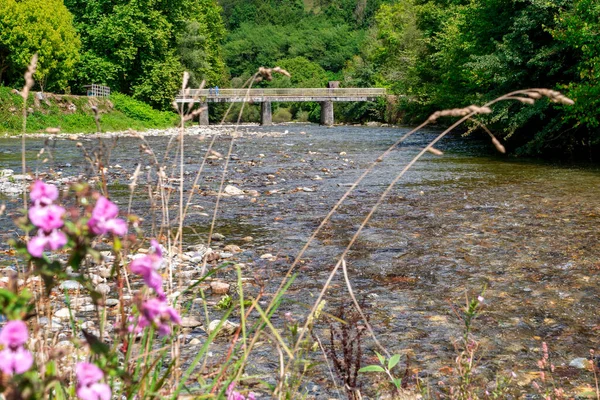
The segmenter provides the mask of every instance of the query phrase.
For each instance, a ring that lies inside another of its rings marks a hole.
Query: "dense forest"
[[[40,60],[36,78],[41,90],[80,93],[84,84],[100,83],[166,110],[179,87],[183,69],[191,72],[191,85],[198,86],[203,79],[208,86],[238,87],[261,66],[280,66],[292,72],[292,78],[280,77],[264,85],[280,87],[322,87],[330,80],[339,80],[343,87],[385,87],[393,96],[374,104],[361,103],[341,105],[336,115],[345,122],[375,120],[410,123],[421,120],[434,110],[481,103],[513,90],[531,87],[545,87],[558,90],[577,101],[572,107],[541,101],[532,106],[517,101],[499,104],[484,122],[507,141],[508,146],[521,154],[591,157],[600,146],[599,112],[600,92],[600,3],[595,0],[218,0],[94,0],[0,0],[0,84],[17,87],[32,53],[38,52]],[[316,118],[316,104],[288,104],[289,116],[301,119]]]

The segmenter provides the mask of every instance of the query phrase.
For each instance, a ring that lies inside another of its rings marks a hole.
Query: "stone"
[[[574,367],[580,369],[587,369],[590,363],[588,359],[584,358],[574,358],[569,364],[569,366]]]
[[[54,316],[61,319],[66,319],[67,321],[70,317],[70,312],[68,308],[61,308],[54,313]]]
[[[66,280],[68,281],[63,281],[60,286],[60,289],[65,290],[78,290],[83,289],[83,287],[79,282],[70,280]]]
[[[224,193],[234,196],[244,195],[244,191],[232,185],[227,185],[224,190]]]
[[[185,316],[187,317],[182,317],[182,319],[181,326],[185,328],[192,328],[197,327],[202,325],[201,322],[196,319],[192,317],[189,317]]]
[[[220,253],[218,252],[212,252],[206,255],[206,262],[210,262],[219,260],[220,258]]]
[[[225,320],[216,336],[226,335],[230,335],[234,334],[237,329],[240,325],[232,322],[228,320]],[[210,322],[207,331],[209,334],[216,330],[218,326],[221,322],[221,320],[214,320]]]
[[[233,253],[229,252],[221,252],[220,254],[220,258],[225,259],[233,257]]]
[[[221,281],[214,281],[210,283],[210,286],[213,294],[226,294],[229,292],[230,286],[229,284]]]
[[[119,300],[117,299],[107,299],[105,303],[106,306],[109,307],[113,307],[119,304]]]
[[[188,343],[188,345],[197,345],[201,344],[201,342],[198,338],[195,338],[191,339]]]
[[[225,239],[225,236],[219,233],[213,233],[211,237],[212,240],[216,241],[220,241]]]
[[[261,259],[270,259],[275,257],[272,254],[268,253],[267,253],[260,256]]]
[[[237,253],[242,252],[242,250],[239,246],[231,244],[230,245],[226,245],[223,249],[224,251],[233,253]]]
[[[95,289],[97,292],[103,295],[107,295],[111,290],[109,285],[104,283],[97,285]]]

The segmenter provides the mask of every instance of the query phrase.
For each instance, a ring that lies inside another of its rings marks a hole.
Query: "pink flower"
[[[249,393],[248,397],[244,397],[240,392],[234,391],[235,384],[233,381],[228,387],[227,391],[226,389],[227,400],[255,400],[255,396],[253,393]]]
[[[47,233],[40,229],[36,236],[32,237],[27,244],[28,251],[32,256],[37,257],[41,257],[45,249],[55,250],[59,249],[64,246],[67,242],[67,238],[64,232],[60,231],[56,229],[48,233]]]
[[[23,373],[30,369],[33,364],[33,356],[29,351],[20,346],[15,349],[6,348],[0,351],[0,369],[5,375],[19,374]]]
[[[47,184],[37,179],[33,184],[31,189],[30,196],[33,203],[37,205],[49,205],[58,198],[58,190],[56,186],[51,184]]]
[[[55,205],[48,205],[46,206],[35,206],[30,208],[28,213],[30,221],[37,227],[46,232],[49,232],[55,229],[61,228],[64,224],[62,217],[65,212],[65,208]]]
[[[7,322],[7,323],[0,333],[0,342],[5,348],[0,353],[0,370],[7,375],[11,375],[15,373],[20,374],[30,369],[33,364],[33,357],[29,351],[23,348],[23,344],[28,340],[28,327],[23,321],[17,320]]]
[[[28,339],[28,330],[27,325],[22,321],[18,320],[14,320],[6,323],[6,324],[0,333],[0,343],[6,347],[15,348],[19,347],[26,343]]]
[[[111,391],[108,385],[99,382],[104,376],[104,374],[100,368],[93,364],[85,362],[81,362],[76,365],[77,387],[76,392],[78,397],[83,400],[110,400],[111,396]]]
[[[164,298],[164,292],[162,288],[162,278],[158,271],[162,263],[162,252],[159,244],[156,240],[152,240],[151,242],[154,252],[134,260],[130,263],[130,270],[135,274],[141,275],[147,286],[155,290],[155,291],[160,298]]]
[[[178,325],[182,323],[181,318],[175,309],[170,306],[163,300],[154,298],[145,301],[141,306],[137,327],[130,326],[128,330],[132,331],[139,332],[146,327],[152,325],[156,325],[159,335],[163,336],[170,334],[171,330],[169,322]]]
[[[102,196],[98,200],[92,212],[92,216],[88,222],[88,225],[93,234],[100,235],[108,233],[112,233],[119,236],[124,236],[127,232],[127,225],[124,220],[115,218],[118,214],[118,207],[113,202]]]

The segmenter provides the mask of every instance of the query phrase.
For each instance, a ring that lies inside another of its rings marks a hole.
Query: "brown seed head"
[[[26,72],[24,76],[25,80],[25,84],[22,91],[21,90],[21,95],[25,101],[27,100],[29,93],[30,89],[33,87],[34,83],[33,76],[37,68],[38,56],[36,52],[32,57],[31,61]]]

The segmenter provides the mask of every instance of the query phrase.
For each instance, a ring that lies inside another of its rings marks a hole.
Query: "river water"
[[[412,368],[433,382],[444,380],[457,355],[453,343],[462,333],[461,323],[453,310],[465,304],[465,296],[476,297],[485,288],[484,311],[474,324],[474,334],[479,343],[476,373],[492,382],[496,373],[516,372],[525,392],[529,389],[528,371],[536,371],[542,342],[548,342],[559,382],[567,388],[593,382],[591,373],[568,366],[572,359],[589,356],[589,349],[597,349],[600,326],[600,252],[598,224],[600,220],[600,169],[585,167],[555,165],[494,155],[492,145],[483,139],[454,137],[446,138],[437,147],[445,153],[442,157],[426,154],[400,182],[373,217],[346,259],[356,296],[364,300],[365,309],[380,341],[392,353],[410,354]],[[222,198],[215,231],[225,235],[224,244],[238,244],[245,250],[234,258],[246,265],[245,274],[265,286],[265,293],[272,293],[296,255],[329,210],[367,166],[407,130],[398,128],[288,126],[239,128],[242,135],[235,140],[226,181],[242,190],[256,190],[261,195]],[[437,132],[424,130],[395,149],[351,195],[304,256],[297,279],[287,295],[293,301],[283,305],[272,321],[281,327],[285,311],[300,319],[314,300],[345,245],[386,186],[403,167]],[[147,219],[146,229],[150,233],[151,207],[144,184],[151,157],[139,152],[140,140],[132,137],[103,141],[112,147],[107,175],[111,196],[122,205],[128,203],[128,183],[137,164],[141,162],[140,190],[134,198],[133,212]],[[58,139],[49,142],[32,138],[27,141],[28,166],[41,172],[61,172],[63,177],[85,174],[89,168],[74,140]],[[187,244],[205,242],[216,197],[197,195],[185,224]],[[210,139],[196,135],[185,137],[186,193],[190,188]],[[20,171],[20,140],[0,139],[0,167]],[[198,186],[205,193],[217,189],[225,160],[211,159]],[[273,374],[278,364],[267,345],[249,368],[249,374]],[[14,234],[11,220],[21,203],[5,196],[8,212],[0,218],[4,239]],[[335,305],[349,297],[339,274],[326,296],[332,313]],[[319,399],[329,395],[327,379],[314,377],[305,390]],[[170,137],[147,136],[148,143],[161,161]],[[363,363],[373,363],[374,344],[368,339],[364,341]],[[216,140],[216,151],[225,155],[231,138],[225,135]],[[91,151],[97,140],[78,138]],[[259,258],[267,253],[275,255],[275,261]],[[241,240],[249,235],[255,239],[251,244]],[[250,294],[258,285],[247,288]],[[173,151],[167,163],[175,159]]]

